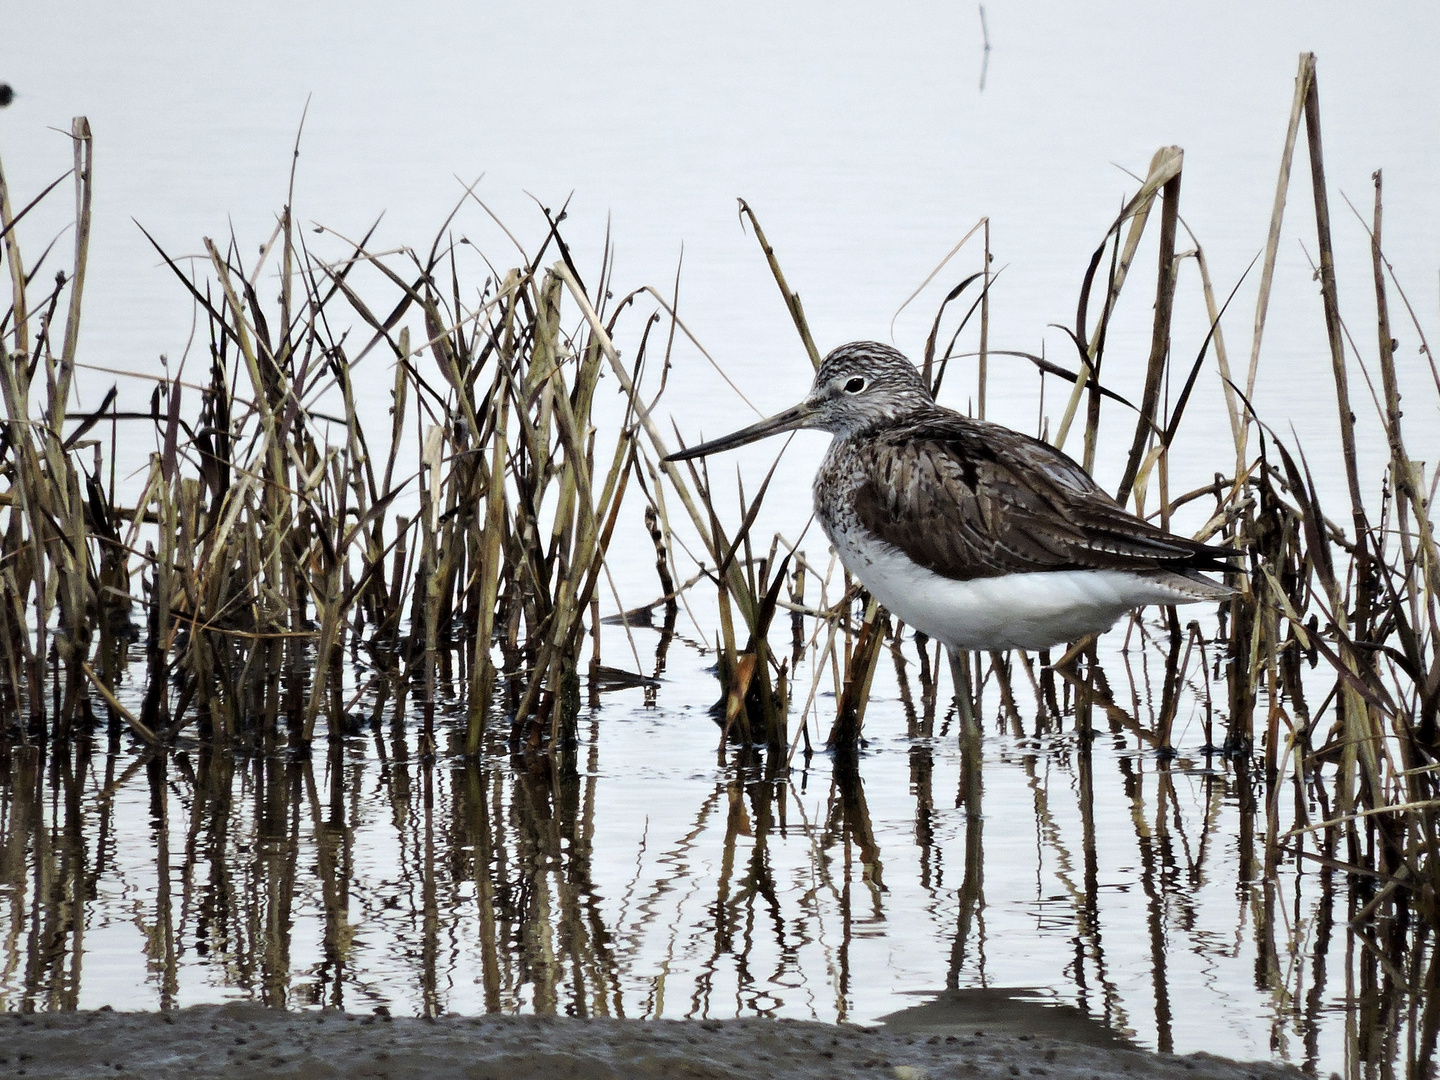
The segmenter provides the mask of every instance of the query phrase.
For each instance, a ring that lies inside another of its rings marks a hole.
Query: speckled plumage
[[[1231,593],[1199,572],[1221,570],[1233,552],[1170,534],[1126,512],[1075,462],[1056,448],[1007,428],[963,416],[936,404],[913,365],[898,351],[878,343],[856,341],[827,355],[805,400],[794,408],[729,436],[673,455],[680,459],[715,452],[796,427],[819,428],[835,435],[816,476],[813,489],[817,517],[844,564],[893,614],[956,649],[1044,648],[1107,628],[1123,613],[1142,604],[1220,600]]]

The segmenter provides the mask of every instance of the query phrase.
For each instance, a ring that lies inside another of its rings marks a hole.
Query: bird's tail
[[[1155,582],[1166,590],[1175,593],[1175,603],[1205,602],[1216,602],[1228,599],[1235,595],[1237,590],[1225,585],[1215,582],[1197,571],[1167,571],[1155,573]]]

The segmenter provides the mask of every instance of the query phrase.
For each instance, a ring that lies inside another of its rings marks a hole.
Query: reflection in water
[[[877,687],[865,722],[869,749],[787,770],[781,756],[733,746],[717,766],[710,720],[701,713],[659,711],[653,682],[616,689],[580,717],[577,745],[554,763],[510,753],[502,737],[477,761],[456,754],[461,733],[436,716],[437,753],[429,756],[393,708],[405,687],[376,684],[369,724],[316,756],[226,753],[192,741],[169,755],[135,748],[116,726],[65,743],[0,746],[0,1008],[29,1011],[110,1005],[161,1009],[240,996],[280,1007],[386,1008],[418,1014],[520,1010],[581,1016],[705,1017],[782,1015],[871,1022],[906,1005],[909,995],[944,987],[939,1001],[887,1017],[892,1024],[1046,1027],[1186,1052],[1204,1048],[1359,1074],[1432,1055],[1437,959],[1423,921],[1386,904],[1385,882],[1351,882],[1325,858],[1266,860],[1265,805],[1320,816],[1309,781],[1269,789],[1247,760],[1185,749],[1208,737],[1204,660],[1188,634],[1159,635],[1161,657],[1133,655],[1104,669],[1091,650],[1060,668],[1020,655],[947,668],[933,643],[889,643],[893,683]],[[1014,986],[1045,986],[1044,1003],[1014,1002]],[[943,700],[954,679],[970,690],[958,703]],[[647,633],[674,635],[673,613]]]
[[[1128,1047],[1131,1041],[1078,1008],[1058,1002],[1044,992],[1023,988],[971,988],[945,990],[926,1001],[880,1018],[889,1029],[903,1033],[967,1036],[979,1031],[1001,1035],[1027,1035],[1038,1034],[1079,1044],[1106,1047]]]
[[[955,806],[963,810],[965,818],[964,851],[964,872],[958,898],[959,911],[946,982],[947,990],[956,991],[967,964],[967,950],[972,947],[973,933],[974,968],[983,985],[985,977],[983,908],[984,894],[982,729],[978,717],[980,709],[977,693],[972,695],[973,681],[970,672],[970,656],[952,653],[951,659],[956,675],[960,754],[959,788]]]

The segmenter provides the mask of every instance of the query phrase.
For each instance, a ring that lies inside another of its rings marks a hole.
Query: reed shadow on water
[[[876,1020],[871,941],[920,916],[947,959],[916,974],[952,1003],[991,983],[1007,913],[994,899],[1020,796],[1028,798],[1044,884],[1028,899],[1039,927],[1070,950],[1057,991],[1082,1016],[1168,1052],[1189,1023],[1173,1002],[1170,970],[1186,946],[1215,964],[1227,959],[1198,901],[1233,878],[1231,938],[1244,936],[1274,1055],[1313,1068],[1430,1070],[1439,1020],[1435,836],[1440,568],[1430,510],[1435,478],[1406,452],[1391,296],[1440,382],[1422,327],[1383,256],[1381,173],[1369,216],[1378,344],[1363,349],[1337,298],[1315,59],[1301,57],[1246,369],[1232,368],[1202,245],[1179,251],[1182,151],[1162,147],[1085,268],[1073,327],[1074,366],[989,345],[990,223],[977,224],[981,265],[946,293],[928,335],[920,371],[935,391],[975,354],[977,413],[1001,357],[1071,387],[1053,434],[1042,410],[1035,433],[1062,447],[1078,433],[1082,465],[1093,470],[1102,420],[1135,428],[1116,500],[1139,515],[1246,552],[1216,613],[1183,623],[1174,607],[1134,616],[1108,636],[1049,653],[955,654],[900,626],[830,559],[755,533],[774,472],[740,481],[734,509],[701,463],[675,464],[657,411],[673,365],[706,355],[678,317],[676,292],[617,289],[608,244],[594,273],[576,265],[559,211],[541,207],[542,239],[501,272],[463,230],[489,212],[469,190],[426,248],[382,252],[325,230],[311,241],[286,206],[253,262],[234,238],[187,262],[154,245],[195,305],[206,348],[146,380],[149,408],[121,407],[131,393],[86,386],[98,408],[76,411],[78,381],[99,379],[78,346],[91,220],[92,136],[77,117],[72,170],[25,202],[0,181],[0,226],[12,290],[0,330],[5,417],[0,452],[0,896],[9,915],[0,989],[7,1010],[64,1010],[97,1003],[90,940],[124,932],[134,958],[97,985],[143,987],[155,1008],[236,995],[279,1006],[705,1017],[752,1014]],[[1277,436],[1251,404],[1295,150],[1303,127],[1349,518],[1327,517],[1308,454]],[[646,813],[637,838],[603,813],[626,782],[668,791],[676,766],[609,723],[627,707],[653,719],[671,678],[702,654],[718,676],[715,725],[675,712],[664,721],[714,750],[691,762],[683,819]],[[1157,252],[1152,344],[1139,392],[1107,384],[1106,335],[1145,242]],[[1208,380],[1225,399],[1231,432],[1212,484],[1172,495],[1168,457],[1191,397]],[[25,215],[70,181],[77,204],[72,262],[50,275],[54,244],[26,263]],[[1182,265],[1193,260],[1211,323],[1202,343],[1173,341],[1170,324]],[[608,573],[625,548],[656,561],[656,599],[626,607]],[[753,209],[741,203],[812,362],[820,360],[803,310]],[[1135,858],[1136,907],[1118,908],[1106,890],[1118,835]],[[869,789],[902,738],[904,821]],[[1355,425],[1380,429],[1389,453],[1383,477],[1359,473]],[[137,482],[117,484],[117,459],[142,430],[156,446]],[[1117,961],[1141,935],[1149,986],[1142,996]],[[1353,412],[1350,380],[1357,366],[1376,389],[1373,419]],[[390,407],[378,426],[372,402],[382,360]]]

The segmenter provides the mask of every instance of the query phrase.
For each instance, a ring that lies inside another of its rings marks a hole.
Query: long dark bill
[[[791,408],[726,436],[672,453],[663,460],[668,462],[688,460],[739,447],[777,433],[794,430],[805,426],[813,410],[804,402]]]

